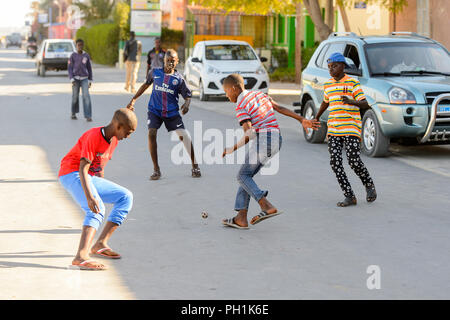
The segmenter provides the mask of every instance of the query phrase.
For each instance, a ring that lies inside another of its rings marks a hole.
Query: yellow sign
[[[194,35],[194,47],[197,42],[201,41],[216,40],[231,40],[244,41],[248,43],[253,47],[253,37],[249,36],[243,36],[223,35]]]

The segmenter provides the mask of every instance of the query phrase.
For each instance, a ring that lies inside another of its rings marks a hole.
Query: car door
[[[193,53],[195,53],[195,57],[194,55],[193,58],[197,58],[200,62],[192,62],[192,60],[191,59],[192,67],[192,79],[195,86],[199,87],[200,80],[201,78],[201,74],[203,66],[203,56],[204,46],[201,42],[197,44],[197,50]]]

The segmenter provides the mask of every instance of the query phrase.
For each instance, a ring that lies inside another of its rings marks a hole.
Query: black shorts
[[[161,126],[163,122],[168,132],[173,131],[179,129],[185,129],[184,124],[180,115],[177,115],[169,118],[161,117],[150,111],[148,111],[148,129],[159,129]]]

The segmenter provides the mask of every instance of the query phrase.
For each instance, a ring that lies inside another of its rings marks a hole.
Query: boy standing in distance
[[[71,118],[75,120],[77,119],[76,115],[79,111],[79,92],[81,86],[82,92],[84,116],[88,122],[92,122],[92,116],[91,101],[89,93],[89,88],[91,87],[93,78],[92,71],[91,60],[89,54],[83,51],[84,45],[84,41],[81,39],[76,39],[76,52],[73,52],[70,57],[68,63],[68,70],[69,78],[72,84],[72,114]]]
[[[178,99],[180,95],[186,100],[181,107],[181,111],[183,115],[188,112],[192,94],[187,86],[183,77],[175,68],[178,63],[178,56],[175,50],[169,49],[166,53],[164,60],[164,68],[151,69],[147,76],[147,80],[139,89],[126,108],[134,110],[134,105],[136,101],[146,90],[153,83],[153,88],[148,106],[149,151],[153,162],[154,171],[150,178],[152,180],[157,180],[161,178],[161,173],[158,161],[157,148],[157,131],[164,122],[167,132],[175,131],[191,156],[192,168],[192,177],[196,178],[201,177],[201,173],[195,158],[194,148],[190,139],[186,132],[182,118],[179,113]]]
[[[244,131],[244,137],[231,148],[226,148],[222,156],[229,154],[248,143],[252,139],[256,140],[246,152],[245,162],[239,171],[237,179],[240,185],[237,194],[235,204],[236,217],[225,219],[221,222],[226,226],[241,229],[248,229],[247,213],[251,196],[258,203],[261,209],[261,213],[252,218],[250,223],[254,225],[265,219],[281,214],[267,199],[268,191],[260,190],[253,178],[260,170],[280,149],[282,142],[280,130],[273,110],[299,121],[305,129],[311,128],[315,130],[321,125],[317,121],[307,120],[288,109],[277,104],[269,97],[258,91],[246,91],[244,85],[244,79],[239,74],[232,74],[224,79],[223,85],[226,95],[230,101],[236,103],[236,116]]]
[[[108,241],[113,233],[122,223],[132,206],[133,197],[130,191],[104,178],[104,167],[111,158],[119,140],[127,138],[134,132],[137,126],[137,120],[134,112],[125,108],[121,108],[115,112],[112,121],[105,127],[92,128],[83,134],[76,144],[62,160],[58,176],[61,183],[86,213],[79,246],[77,253],[72,262],[72,267],[82,270],[105,270],[106,266],[90,259],[90,253],[113,259],[118,259],[122,257],[108,246]],[[112,203],[114,206],[100,236],[91,249],[91,245],[96,232],[102,223],[105,215],[105,208],[104,203]]]
[[[166,52],[161,46],[161,40],[159,37],[155,39],[155,47],[150,51],[149,52],[147,56],[147,70],[146,75],[148,75],[149,71],[152,69],[159,68],[163,68],[164,64],[164,57]]]
[[[315,118],[318,121],[325,110],[330,106],[330,111],[327,124],[328,128],[328,148],[330,155],[330,163],[345,197],[343,201],[337,203],[337,206],[344,207],[357,204],[357,200],[346,175],[343,165],[342,151],[344,146],[346,151],[348,162],[350,166],[360,179],[365,187],[367,192],[366,201],[371,202],[376,200],[377,195],[374,184],[369,173],[360,157],[361,123],[360,109],[370,109],[358,80],[350,77],[344,73],[344,68],[348,66],[343,55],[339,53],[333,53],[327,61],[330,74],[332,78],[324,84],[324,99]]]

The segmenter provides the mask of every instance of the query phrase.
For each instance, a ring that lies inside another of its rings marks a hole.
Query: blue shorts
[[[161,117],[150,111],[148,111],[148,129],[159,129],[161,126],[163,122],[168,132],[173,131],[179,129],[185,129],[184,124],[182,120],[182,118],[179,114],[175,116],[167,118],[163,117]]]

